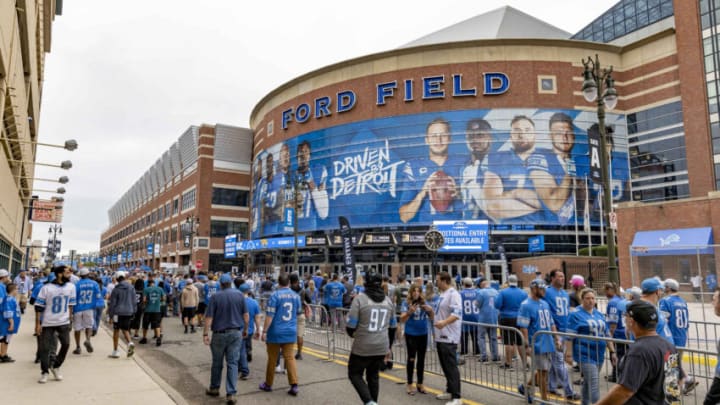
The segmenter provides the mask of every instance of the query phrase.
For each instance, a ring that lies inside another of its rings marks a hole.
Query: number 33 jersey
[[[48,327],[66,325],[70,323],[70,318],[69,307],[76,305],[76,289],[74,284],[68,282],[63,285],[59,285],[54,283],[45,284],[40,291],[35,306],[44,307],[42,315],[42,327]]]
[[[382,302],[376,302],[371,299],[364,293],[361,293],[353,299],[348,315],[347,326],[356,329],[351,351],[354,354],[361,356],[374,356],[385,355],[389,348],[388,327],[396,327],[396,320],[394,314],[394,307],[390,299],[387,296]]]

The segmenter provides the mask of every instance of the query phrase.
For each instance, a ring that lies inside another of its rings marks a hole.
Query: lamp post
[[[58,250],[57,247],[57,235],[62,233],[62,227],[56,224],[49,228],[48,235],[52,235],[52,248],[48,247],[48,256],[51,261],[55,259]]]
[[[184,241],[184,246],[190,248],[190,259],[189,257],[190,264],[192,264],[193,256],[193,249],[192,245],[194,235],[199,234],[197,229],[201,220],[193,215],[186,217],[185,225],[186,229],[186,233]]]
[[[584,68],[584,79],[582,87],[582,92],[586,101],[590,102],[597,101],[597,114],[600,137],[600,160],[603,204],[606,208],[604,221],[607,231],[608,269],[608,278],[610,282],[619,283],[618,269],[616,264],[615,241],[615,233],[612,226],[608,226],[610,217],[613,213],[612,199],[608,166],[609,160],[607,146],[607,132],[605,124],[605,109],[612,110],[617,104],[618,98],[612,75],[613,68],[602,68],[597,53],[594,59],[590,57],[582,60]]]

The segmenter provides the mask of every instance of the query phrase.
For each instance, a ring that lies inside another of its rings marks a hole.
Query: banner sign
[[[395,236],[399,244],[404,245],[424,245],[425,232],[403,232],[401,233],[396,233]]]
[[[45,222],[60,223],[62,222],[63,206],[63,202],[54,200],[45,200],[36,199],[30,200],[32,213],[30,220],[37,222]]]
[[[475,109],[402,115],[356,122],[315,130],[271,145],[254,155],[251,239],[291,234],[296,225],[300,233],[337,230],[337,218],[344,217],[358,230],[377,228],[427,228],[435,221],[459,221],[482,220],[511,229],[536,226],[569,226],[575,223],[575,198],[583,179],[594,175],[594,155],[588,141],[588,129],[598,121],[594,111],[525,108],[521,109]],[[614,126],[615,138],[612,160],[613,202],[630,200],[626,116],[609,113],[605,122]],[[535,179],[540,177],[553,179],[557,188],[568,187],[548,194],[536,191]],[[513,191],[513,198],[485,191],[484,179],[493,178],[499,188]],[[527,141],[522,144],[509,135],[519,131],[526,133]],[[562,196],[563,204],[543,200],[547,195]],[[569,141],[557,149],[553,142],[560,135]],[[589,197],[593,207],[598,195],[594,187]],[[588,220],[599,226],[599,215],[594,215]],[[473,127],[476,134],[468,137],[467,127]],[[575,182],[562,181],[567,177],[575,178]]]
[[[320,237],[306,236],[306,246],[323,246],[327,245],[327,240],[325,236]]]
[[[278,238],[272,238],[238,241],[236,244],[236,251],[249,251],[273,249],[290,249],[294,247],[295,237],[280,237]],[[306,241],[305,236],[300,235],[297,239],[298,243],[297,244],[298,248],[303,248],[307,245],[305,243]]]
[[[594,125],[589,128],[587,133],[588,135],[589,161],[589,173],[588,177],[594,182],[601,185],[602,179],[602,173],[601,152],[600,148],[601,144],[601,138],[598,125]]]
[[[433,221],[433,226],[444,236],[445,244],[438,250],[441,252],[487,252],[489,248],[488,230],[489,226],[488,221],[484,220],[475,220],[473,221]]]
[[[395,241],[391,233],[367,233],[363,235],[363,240],[362,245],[393,245]]]
[[[236,248],[237,240],[237,235],[235,234],[225,236],[224,253],[224,258],[236,258],[237,256]]]
[[[352,276],[353,283],[357,278],[357,269],[355,265],[355,260],[353,250],[352,231],[348,219],[342,216],[338,218],[339,224],[339,228],[343,244],[344,268],[344,274]]]
[[[529,252],[541,252],[545,251],[544,244],[544,235],[536,235],[538,236],[533,236],[528,238],[528,246]]]

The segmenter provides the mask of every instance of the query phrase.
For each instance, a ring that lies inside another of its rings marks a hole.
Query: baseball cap
[[[242,283],[238,288],[241,292],[246,292],[250,290],[250,285],[246,283]]]
[[[664,288],[663,283],[659,280],[655,278],[649,278],[642,281],[641,285],[641,289],[643,294],[649,294],[655,292]]]
[[[0,278],[7,277],[9,276],[9,274],[8,270],[4,269],[0,269]]]
[[[117,278],[125,278],[127,275],[125,271],[117,271],[115,274]]]
[[[571,278],[571,282],[570,282],[573,287],[580,287],[586,284],[583,276],[579,275],[573,275]]]
[[[517,286],[518,284],[518,279],[516,275],[510,275],[507,280],[508,284],[511,286]]]
[[[673,291],[679,291],[679,283],[674,279],[670,278],[665,280],[664,281],[664,285],[666,288],[670,288]]]
[[[463,285],[466,287],[471,287],[473,286],[473,282],[471,278],[467,277],[463,279]]]
[[[219,280],[221,284],[228,284],[233,282],[233,281],[230,275],[226,273],[224,275],[223,273]]]
[[[89,274],[89,270],[88,269],[83,267],[78,271],[78,275],[81,276],[85,276]]]
[[[540,279],[535,279],[531,281],[530,285],[531,289],[532,287],[543,288],[543,289],[547,287],[547,286],[544,280]]]
[[[625,291],[625,295],[626,294],[630,296],[632,300],[637,299],[641,297],[642,292],[639,287],[635,286],[633,286]]]
[[[642,327],[648,329],[653,328],[657,325],[658,315],[656,307],[647,301],[639,300],[635,300],[628,304],[626,308],[627,314]]]

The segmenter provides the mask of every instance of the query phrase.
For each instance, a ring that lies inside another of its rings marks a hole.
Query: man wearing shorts
[[[76,290],[76,305],[73,312],[73,326],[76,348],[72,353],[77,355],[81,354],[80,340],[82,331],[85,330],[85,340],[84,345],[88,353],[93,353],[93,347],[90,340],[93,332],[95,312],[95,304],[97,300],[102,298],[98,284],[93,280],[89,278],[89,270],[86,268],[81,268],[78,273],[80,280],[75,284]]]
[[[509,287],[501,290],[495,301],[495,306],[499,311],[499,324],[507,328],[517,328],[517,320],[518,312],[522,303],[528,296],[526,292],[517,287],[518,283],[517,276],[513,275],[508,277],[508,283]],[[526,359],[522,346],[521,336],[514,330],[502,328],[501,330],[505,354],[504,363],[499,367],[508,371],[513,371],[512,359],[516,349],[521,358],[523,367],[525,367]]]
[[[108,308],[108,313],[113,325],[113,350],[109,357],[114,358],[119,358],[118,346],[119,336],[121,330],[128,345],[127,356],[130,357],[134,354],[134,345],[131,339],[129,329],[130,331],[131,321],[136,311],[137,304],[135,297],[135,291],[132,285],[126,279],[126,275],[124,271],[120,271],[116,273],[117,283],[110,296],[110,300]]]
[[[544,280],[536,279],[530,282],[530,297],[521,304],[517,320],[517,324],[523,335],[527,355],[532,355],[534,359],[533,364],[534,368],[537,372],[537,377],[535,372],[531,373],[527,388],[522,384],[517,387],[521,395],[526,395],[530,404],[532,400],[532,390],[533,382],[536,381],[540,389],[542,400],[547,402],[548,396],[548,374],[551,364],[551,357],[557,346],[559,349],[561,343],[558,337],[545,333],[535,336],[535,332],[544,331],[557,332],[549,305],[543,300],[547,287]],[[529,343],[534,343],[532,349]]]
[[[181,293],[180,302],[182,309],[182,320],[184,327],[184,333],[188,334],[188,327],[190,327],[190,332],[195,333],[194,319],[199,302],[199,296],[197,288],[194,285],[191,280],[188,279]]]
[[[162,314],[161,308],[166,299],[164,290],[156,285],[154,279],[149,279],[148,284],[143,293],[144,295],[143,300],[145,307],[142,325],[143,332],[143,336],[139,343],[142,344],[147,344],[147,337],[148,327],[152,327],[154,331],[154,337],[156,342],[156,346],[161,346],[162,340],[161,326]]]

